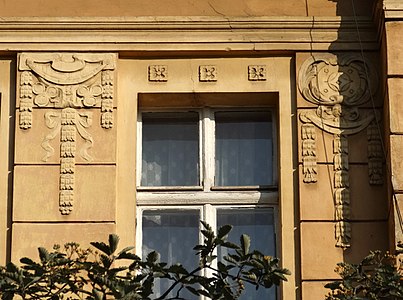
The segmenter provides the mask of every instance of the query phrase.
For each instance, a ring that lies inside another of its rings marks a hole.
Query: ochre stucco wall
[[[393,214],[390,215],[390,225],[392,236],[393,249],[397,243],[403,241],[403,232],[398,215],[402,213],[403,207],[403,162],[402,158],[403,140],[403,118],[402,120],[403,107],[401,103],[402,96],[403,72],[403,65],[402,61],[403,55],[403,49],[399,39],[403,33],[403,13],[400,18],[386,22],[385,40],[384,49],[384,55],[387,73],[386,74],[387,93],[385,96],[386,114],[388,119],[385,125],[387,134],[386,143],[387,150],[389,154],[390,164],[391,186],[389,190],[389,194],[390,204],[393,208]]]
[[[67,1],[57,0],[44,0],[32,1],[18,0],[14,1],[4,0],[0,4],[0,16],[8,16],[12,17],[29,16],[47,17],[64,16],[84,17],[87,16],[220,16],[224,15],[231,16],[340,16],[353,16],[353,11],[351,5],[351,1],[345,0],[341,1],[329,0],[293,0],[285,1],[263,0],[216,0],[212,1],[200,0],[158,0],[154,1],[138,0],[71,0]],[[370,16],[372,13],[372,1],[362,0],[355,2],[356,10],[356,14]]]
[[[216,46],[205,40],[197,41],[197,33],[189,31],[192,38],[190,42],[181,36],[180,29],[166,39],[166,27],[160,52],[151,52],[147,46],[148,31],[141,36],[143,44],[135,49],[115,27],[106,44],[93,45],[90,51],[116,53],[110,42],[114,34],[121,44],[128,43],[124,52],[118,54],[116,61],[114,127],[110,129],[100,128],[100,108],[91,108],[94,122],[89,130],[95,142],[91,152],[96,159],[88,163],[77,157],[74,210],[70,216],[61,216],[58,209],[60,142],[59,134],[50,142],[56,152],[47,162],[43,162],[42,140],[50,130],[45,124],[43,114],[53,109],[47,108],[34,109],[32,129],[20,130],[13,105],[21,105],[15,92],[19,90],[20,80],[12,70],[17,67],[17,52],[2,51],[11,57],[0,61],[0,84],[2,96],[0,126],[0,153],[4,159],[0,160],[0,174],[14,178],[8,181],[2,180],[0,211],[8,211],[0,219],[0,264],[11,257],[15,260],[22,255],[34,254],[37,246],[50,246],[55,242],[61,243],[75,240],[87,245],[89,241],[105,239],[107,233],[118,232],[124,245],[132,245],[135,239],[134,235],[136,186],[135,187],[137,92],[144,90],[166,92],[162,83],[147,83],[147,58],[154,64],[170,64],[170,75],[177,71],[178,77],[171,77],[171,92],[190,92],[196,89],[178,66],[185,65],[187,71],[198,60],[222,64],[225,75],[239,69],[239,61],[249,60],[256,64],[266,60],[274,66],[268,70],[269,78],[262,91],[285,91],[281,101],[288,101],[279,124],[284,133],[280,140],[286,167],[278,171],[286,178],[279,192],[281,218],[287,220],[283,225],[282,257],[293,270],[291,288],[285,287],[285,299],[321,300],[326,292],[322,286],[330,280],[337,279],[334,268],[339,261],[357,262],[371,249],[387,249],[389,241],[388,233],[387,180],[383,184],[374,186],[368,183],[368,137],[365,130],[348,137],[348,151],[352,240],[351,247],[345,250],[335,247],[333,156],[333,136],[317,128],[316,135],[318,182],[304,184],[300,112],[317,108],[305,100],[298,89],[298,73],[303,63],[313,55],[332,52],[332,43],[326,48],[317,40],[302,50],[297,50],[301,42],[299,35],[309,36],[312,32],[310,27],[287,30],[287,49],[269,43],[282,41],[281,28],[267,35],[261,44],[254,43],[259,37],[239,42],[243,51],[239,51],[224,37],[232,31],[228,28],[213,31]],[[43,21],[47,17],[57,17],[51,20],[57,23],[58,17],[110,17],[163,16],[195,16],[218,17],[227,16],[258,17],[292,17],[288,25],[301,20],[310,24],[313,16],[331,21],[333,33],[336,21],[343,27],[343,17],[360,16],[372,17],[374,1],[362,0],[356,2],[353,10],[350,0],[295,0],[285,1],[263,0],[217,0],[213,1],[177,0],[164,1],[126,0],[68,0],[13,1],[5,0],[0,2],[0,17],[11,17],[35,17]],[[403,143],[403,124],[399,118],[401,107],[399,103],[403,71],[399,39],[403,31],[402,22],[389,22],[386,28],[387,44],[389,101],[386,97],[389,120],[383,120],[390,131],[391,165],[397,183],[395,189],[401,191],[403,167],[400,155]],[[42,46],[40,50],[54,54],[79,51],[90,52],[85,44],[85,37],[92,38],[90,30],[79,36],[84,42],[67,43],[59,48],[57,43],[41,44],[41,32],[27,32],[28,40],[17,41],[25,51],[30,51],[28,39]],[[208,92],[253,90],[247,79],[239,77],[235,83],[230,81],[220,89],[195,86],[201,91]],[[382,79],[379,51],[375,50],[367,54]],[[384,88],[380,85],[375,97],[375,107],[382,115]],[[346,44],[344,51],[358,56],[361,54],[355,35],[350,35],[355,44]],[[178,47],[187,42],[193,45],[192,52],[180,52]],[[370,40],[364,47],[377,48],[377,40]],[[325,36],[327,23],[323,22],[319,31]],[[346,32],[354,32],[355,24],[351,23]],[[152,30],[153,37],[159,38],[159,30]],[[77,144],[80,148],[83,144],[78,135]],[[276,59],[288,62],[276,65]],[[237,31],[237,38],[242,37],[242,32]],[[170,58],[165,56],[164,51],[169,51]],[[231,51],[223,50],[226,44]],[[394,226],[392,219],[388,225]],[[294,180],[296,184],[288,186]],[[12,240],[10,234],[12,222]]]

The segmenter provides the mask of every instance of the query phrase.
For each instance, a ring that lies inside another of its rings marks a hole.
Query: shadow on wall
[[[358,262],[372,249],[388,250],[387,203],[387,193],[384,180],[385,176],[385,157],[383,149],[382,118],[383,86],[380,85],[380,70],[378,53],[370,51],[377,50],[373,41],[368,40],[368,15],[375,15],[377,1],[373,1],[371,6],[368,1],[352,0],[328,0],[336,3],[337,15],[341,17],[338,39],[331,44],[328,53],[314,52],[302,65],[299,71],[299,88],[302,96],[310,104],[300,111],[302,146],[303,178],[304,184],[326,184],[318,182],[318,172],[327,170],[327,178],[331,187],[331,199],[327,198],[322,201],[333,201],[334,217],[335,246],[343,249],[344,262]],[[324,144],[325,158],[320,158],[316,150],[319,143]],[[375,218],[373,211],[381,212]],[[373,197],[382,195],[386,198],[381,199]],[[342,51],[347,48],[355,50]],[[348,46],[342,44],[348,42]],[[375,31],[375,27],[370,29]]]

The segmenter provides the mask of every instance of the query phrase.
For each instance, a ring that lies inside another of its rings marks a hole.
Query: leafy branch
[[[392,299],[403,299],[403,269],[397,265],[397,257],[388,253],[383,254],[379,251],[373,251],[358,264],[340,263],[337,266],[336,271],[340,276],[342,280],[332,282],[324,286],[332,291],[327,295],[326,300],[369,300]]]
[[[44,248],[38,248],[40,262],[36,262],[29,258],[24,257],[20,260],[21,266],[10,263],[5,266],[0,266],[0,293],[1,299],[10,300],[17,296],[23,299],[84,299],[93,300],[116,299],[153,299],[157,300],[184,299],[182,293],[186,290],[193,294],[198,296],[202,295],[210,299],[237,299],[245,289],[245,284],[249,284],[259,288],[269,288],[287,280],[286,276],[290,274],[289,270],[279,267],[279,259],[267,256],[256,250],[250,251],[250,238],[246,235],[241,236],[239,245],[230,242],[226,239],[233,226],[225,225],[218,229],[217,235],[207,223],[202,222],[203,243],[194,247],[195,254],[199,256],[199,264],[189,271],[180,264],[169,265],[159,261],[159,255],[154,251],[149,253],[144,261],[132,252],[133,247],[127,247],[118,252],[119,237],[114,234],[109,235],[108,243],[100,242],[91,242],[93,248],[83,249],[76,243],[67,243],[62,250],[58,245],[50,252]],[[161,279],[167,280],[171,285],[159,296],[155,298],[154,291],[155,281]],[[220,261],[215,253],[219,247],[228,249],[229,253]],[[206,270],[210,270],[211,276],[206,276]]]

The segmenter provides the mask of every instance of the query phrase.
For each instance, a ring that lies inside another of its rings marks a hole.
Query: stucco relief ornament
[[[217,67],[213,65],[203,65],[199,66],[199,81],[204,82],[213,82],[217,81]]]
[[[264,65],[249,65],[248,68],[248,80],[251,81],[264,81],[267,79],[266,76],[266,66]]]
[[[164,65],[152,65],[148,66],[148,80],[152,82],[164,82],[168,81],[168,66]]]
[[[371,94],[376,92],[378,80],[373,68],[359,56],[354,54],[322,54],[316,56],[312,56],[303,63],[299,72],[298,87],[303,98],[315,106],[311,109],[301,110],[299,117],[303,124],[301,130],[306,130],[310,126],[314,126],[333,136],[333,147],[334,191],[333,198],[335,210],[335,232],[336,246],[344,249],[350,247],[351,233],[350,222],[349,164],[348,153],[348,136],[358,133],[369,127],[369,125],[380,118],[379,113],[372,110],[359,107],[371,100]],[[370,163],[373,162],[370,168],[369,180],[371,184],[379,184],[379,173],[383,170],[375,163],[379,162],[379,154],[376,147],[378,141],[373,130],[368,132],[369,146],[368,154]],[[316,155],[307,152],[307,138],[302,131],[302,153],[304,183],[316,182],[316,178],[311,175],[313,169],[316,177]],[[316,149],[314,138],[309,140],[309,149]]]
[[[114,73],[116,61],[116,54],[76,53],[21,53],[19,57],[19,106],[20,116],[19,123],[21,129],[27,130],[33,126],[32,113],[34,107],[54,108],[52,111],[44,113],[45,123],[51,131],[44,138],[42,146],[46,154],[42,160],[47,161],[55,152],[50,143],[60,132],[60,168],[59,191],[59,209],[62,215],[70,214],[73,208],[74,199],[76,146],[77,136],[84,140],[84,145],[79,152],[80,156],[86,161],[93,160],[88,151],[93,145],[93,139],[86,129],[92,125],[92,113],[90,109],[97,108],[101,110],[101,117],[100,124],[104,129],[113,128]]]

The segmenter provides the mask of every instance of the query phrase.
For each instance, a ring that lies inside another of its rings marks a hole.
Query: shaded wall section
[[[391,207],[390,219],[391,247],[394,251],[398,242],[403,242],[403,220],[401,219],[403,207],[403,162],[402,158],[403,140],[403,118],[402,120],[403,107],[401,102],[403,94],[402,92],[403,78],[403,48],[401,42],[401,37],[403,33],[403,4],[399,1],[384,0],[385,26],[385,34],[382,46],[382,51],[385,64],[386,74],[387,93],[385,95],[385,105],[387,109],[385,113],[389,120],[385,123],[386,131],[386,149],[388,156],[390,185],[389,196]]]
[[[326,52],[297,53],[296,65],[298,88],[297,96],[298,118],[298,135],[300,174],[299,198],[301,235],[301,263],[302,299],[323,299],[328,292],[324,287],[325,283],[339,278],[334,270],[338,262],[358,262],[372,250],[387,250],[389,241],[387,234],[388,230],[388,206],[387,189],[388,183],[382,146],[384,135],[383,97],[385,88],[382,83],[383,73],[382,65],[379,61],[379,52],[369,52],[364,43],[360,43],[361,33],[357,27],[350,32],[360,44],[356,51],[334,52],[332,44]],[[366,9],[357,1],[334,1],[336,13],[342,20],[350,15],[358,19],[360,14],[371,7],[375,24],[379,21],[376,3],[366,3]],[[317,14],[320,7],[307,6],[308,12]]]

